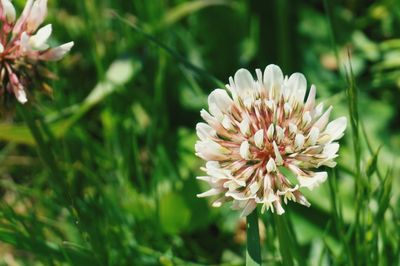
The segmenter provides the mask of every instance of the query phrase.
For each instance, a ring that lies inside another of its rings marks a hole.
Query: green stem
[[[292,252],[291,248],[293,248],[293,244],[290,237],[284,217],[280,215],[274,215],[275,222],[276,224],[276,228],[279,240],[279,247],[282,259],[282,265],[287,266],[293,266],[294,264],[293,252]]]
[[[247,231],[247,236],[246,259],[246,266],[262,265],[261,264],[261,259],[260,240],[259,236],[258,217],[257,209],[255,209],[252,213],[247,216],[247,223],[246,227]]]

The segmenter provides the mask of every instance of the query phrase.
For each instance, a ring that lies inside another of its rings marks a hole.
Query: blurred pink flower
[[[210,190],[198,195],[200,197],[223,195],[212,204],[216,208],[228,201],[233,201],[232,209],[242,209],[242,217],[250,214],[258,204],[262,204],[262,212],[269,209],[279,215],[285,213],[281,203],[291,200],[310,207],[310,204],[298,189],[305,187],[311,190],[319,185],[327,179],[327,171],[316,172],[317,168],[323,166],[334,167],[339,145],[336,141],[343,136],[347,121],[345,116],[329,122],[329,117],[332,110],[331,106],[325,111],[322,103],[315,105],[316,87],[312,85],[306,100],[307,83],[303,74],[297,72],[286,78],[279,67],[275,65],[268,65],[263,73],[256,69],[256,81],[248,70],[239,69],[226,86],[227,90],[217,89],[210,93],[208,100],[209,112],[202,110],[200,115],[207,123],[198,123],[196,128],[199,139],[195,146],[196,155],[208,162],[202,169],[207,173],[197,179],[205,181],[211,186]],[[288,177],[290,172],[293,178]]]
[[[14,7],[10,0],[0,0],[0,20],[2,24],[2,30],[0,34],[0,94],[3,99],[6,93],[13,94],[20,103],[25,103],[28,101],[27,92],[28,86],[37,79],[49,76],[52,76],[50,72],[39,66],[41,61],[55,61],[61,59],[73,47],[74,43],[70,42],[54,48],[50,48],[47,42],[52,32],[52,26],[49,24],[40,28],[39,27],[43,22],[47,14],[47,0],[28,0],[20,17],[16,19],[16,12]]]

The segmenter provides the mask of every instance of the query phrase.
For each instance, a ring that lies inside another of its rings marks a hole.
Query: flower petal
[[[45,61],[57,61],[63,58],[65,54],[69,52],[72,48],[74,46],[74,42],[68,42],[70,43],[66,43],[55,48],[50,49],[39,56],[39,59]]]
[[[301,175],[297,176],[298,182],[299,180],[300,187],[305,187],[309,189],[309,190],[313,190],[314,188],[318,186],[325,181],[326,181],[327,177],[327,172],[317,172],[312,175],[308,176],[303,176]]]
[[[240,217],[245,217],[249,215],[249,214],[253,212],[252,211],[256,209],[257,203],[253,200],[248,200],[248,201],[241,214]]]
[[[215,136],[216,132],[213,128],[208,125],[208,124],[200,122],[196,126],[196,130],[197,136],[198,136],[200,140],[205,140],[211,138],[211,137]]]
[[[2,9],[8,23],[12,23],[15,21],[16,17],[16,11],[11,1],[7,0],[1,0]]]
[[[290,102],[293,106],[296,103],[303,104],[305,95],[307,88],[307,83],[306,79],[304,75],[300,73],[293,73],[289,78],[288,83],[288,87],[291,92]]]
[[[335,120],[334,120],[328,124],[324,132],[323,131],[323,135],[325,135],[325,138],[319,140],[319,142],[324,143],[328,143],[339,139],[342,137],[347,125],[347,121],[346,117],[341,117]]]
[[[263,82],[265,87],[267,91],[274,91],[273,95],[279,95],[279,93],[280,87],[284,80],[282,71],[279,66],[272,64],[270,64],[265,68],[264,73]]]
[[[39,29],[37,33],[29,38],[29,43],[30,47],[34,50],[38,50],[42,51],[48,49],[49,45],[46,44],[46,43],[52,32],[52,28],[51,24],[49,24]]]
[[[243,96],[248,94],[248,92],[253,93],[254,87],[254,79],[250,72],[246,69],[241,68],[237,71],[234,76],[234,81],[236,85],[237,92],[239,96]]]

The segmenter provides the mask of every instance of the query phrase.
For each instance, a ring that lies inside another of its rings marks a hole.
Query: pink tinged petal
[[[205,110],[203,109],[200,111],[200,115],[203,119],[204,120],[213,127],[214,127],[214,124],[218,121]]]
[[[8,84],[19,102],[23,104],[27,102],[27,97],[24,88],[20,82],[17,75],[14,73],[12,73],[9,75],[10,83]]]
[[[284,195],[290,192],[291,193],[298,190],[299,188],[298,184],[297,186],[296,184],[295,187],[291,188],[292,187],[287,187],[283,190],[282,191],[280,190],[277,191],[277,195],[282,196],[280,195]]]
[[[276,200],[274,203],[275,209],[276,209],[276,213],[279,215],[283,215],[281,214],[285,213],[285,211],[282,206],[280,200]]]
[[[255,92],[254,91],[254,81],[253,77],[249,71],[245,69],[242,68],[237,71],[234,76],[234,80],[236,87],[238,95],[243,99],[248,95],[250,95]]]
[[[346,117],[341,117],[335,120],[334,120],[328,124],[325,130],[322,135],[324,135],[324,137],[320,138],[319,141],[321,143],[329,143],[336,140],[340,139],[343,135],[347,125],[347,121]]]
[[[74,42],[71,42],[64,44],[55,48],[50,49],[39,56],[39,60],[50,61],[57,61],[63,58],[65,54],[69,52],[72,48],[74,46]]]
[[[198,180],[200,180],[208,183],[212,183],[213,179],[212,177],[208,176],[199,176],[195,178]]]
[[[239,126],[241,133],[245,136],[250,136],[251,132],[250,127],[250,120],[246,117],[245,116]]]
[[[217,195],[223,192],[225,190],[218,188],[213,188],[207,191],[196,195],[199,198],[212,196]]]
[[[297,176],[297,178],[300,184],[300,187],[305,187],[309,189],[309,190],[313,190],[314,188],[319,186],[322,183],[326,181],[327,177],[327,172],[317,172],[310,176]]]
[[[238,91],[234,82],[233,78],[231,76],[229,79],[229,84],[226,85],[227,88],[230,92],[232,96],[232,98],[236,103],[238,99]]]
[[[307,83],[306,79],[303,74],[299,73],[293,73],[289,78],[288,82],[288,86],[291,90],[292,94],[291,97],[290,102],[293,106],[296,103],[303,104],[304,99],[307,88]]]
[[[275,142],[274,140],[273,145],[275,156],[275,163],[280,166],[281,165],[283,164],[283,160],[278,148],[277,144]]]
[[[20,45],[22,49],[23,52],[26,52],[31,50],[30,47],[29,42],[29,38],[30,38],[28,34],[25,32],[24,31],[21,35],[20,41]]]
[[[257,131],[254,136],[254,140],[255,144],[257,147],[257,148],[262,149],[264,146],[264,131],[265,130],[261,129]]]
[[[270,158],[267,163],[266,166],[267,171],[268,173],[275,172],[276,172],[277,168],[276,167],[275,161],[271,158]],[[269,176],[268,176],[264,178],[269,178]]]
[[[196,132],[199,139],[203,141],[210,138],[214,137],[216,135],[216,131],[211,127],[208,124],[204,123],[198,123],[196,126]]]
[[[289,200],[290,201],[296,201],[296,199],[293,193],[294,190],[287,190],[283,192],[279,191],[278,190],[278,195],[280,195],[280,193],[284,193],[282,194],[284,197],[284,203],[287,204]],[[295,190],[299,189],[298,188],[298,185],[296,185]]]
[[[324,130],[326,126],[329,121],[330,114],[333,109],[331,105],[324,114],[315,122],[313,126],[317,128],[322,131],[323,130]]]
[[[233,191],[229,191],[225,193],[226,198],[227,197],[230,197],[237,201],[241,201],[242,203],[240,204],[245,204],[245,202],[251,199],[254,199],[254,196],[246,196],[243,192]]]
[[[236,182],[233,180],[230,181],[228,181],[223,184],[223,187],[228,189],[230,191],[235,191],[242,186],[240,185]]]
[[[213,177],[215,177],[219,179],[223,178],[228,179],[233,179],[233,177],[230,170],[222,169],[218,161],[208,161],[206,164],[206,169],[203,168],[204,172],[205,170],[207,174]]]
[[[288,164],[288,168],[296,175],[303,175],[304,173],[296,166],[292,164]]]
[[[270,141],[272,141],[274,137],[274,133],[275,129],[273,124],[269,124],[271,125],[269,126],[267,132],[267,136]]]
[[[4,52],[4,47],[0,42],[0,54]]]
[[[209,103],[210,101],[214,104],[223,112],[228,112],[230,108],[233,103],[232,99],[230,97],[226,91],[226,90],[219,89],[215,89],[215,90],[211,92],[209,98]]]
[[[231,152],[229,150],[214,142],[208,139],[209,140],[202,141],[198,141],[195,146],[196,154],[196,155],[205,160],[211,160],[211,161],[215,160],[219,161],[220,160],[226,160],[230,157],[228,156]]]
[[[224,115],[224,116],[221,123],[223,127],[227,130],[231,131],[235,131],[235,128],[233,123],[231,119],[226,115]]]
[[[324,103],[322,102],[320,103],[316,106],[316,107],[314,111],[314,117],[318,117],[322,115],[324,107]]]
[[[27,30],[30,34],[31,33],[37,30],[38,27],[42,24],[44,20],[47,15],[47,0],[36,0],[33,4],[31,8],[28,16],[26,22],[27,26]]]
[[[319,163],[318,163],[317,167],[324,166],[322,165],[332,168],[333,168],[338,164],[334,161],[332,160],[335,158],[330,158],[332,159],[328,159],[323,161]],[[335,157],[337,157],[336,155]]]
[[[261,184],[259,182],[255,181],[249,185],[249,188],[251,195],[257,196],[256,195],[261,186]]]
[[[8,0],[1,0],[1,3],[4,14],[8,23],[10,23],[10,24],[14,22],[16,18],[16,12],[14,7],[10,1]]]
[[[266,89],[269,94],[270,98],[273,99],[277,96],[280,95],[280,88],[283,82],[283,75],[282,71],[279,67],[279,66],[272,64],[270,64],[265,68],[264,73],[263,82]]]
[[[218,208],[222,206],[222,204],[226,202],[228,199],[226,197],[222,197],[218,199],[212,203],[212,207]]]
[[[250,152],[250,146],[248,141],[244,141],[241,143],[240,150],[240,154],[242,158],[246,160],[250,160],[251,153]]]
[[[265,104],[271,112],[271,113],[275,113],[276,108],[276,104],[274,100],[265,100]]]
[[[284,111],[285,117],[289,117],[292,111],[292,108],[290,104],[289,103],[285,103],[284,106]]]
[[[270,174],[266,174],[264,178],[263,177],[264,183],[264,198],[265,196],[265,195],[271,191],[271,178],[272,178]],[[270,169],[272,173],[274,169],[271,167],[271,163],[270,165]],[[261,173],[261,171],[259,172]],[[259,175],[261,176],[261,174]]]
[[[216,94],[213,90],[208,97],[208,105],[210,113],[214,116],[217,120],[222,121],[223,117],[223,113],[222,112],[218,106],[217,103]]]
[[[308,201],[299,191],[297,191],[293,192],[293,193],[296,199],[296,203],[297,201],[298,203],[303,205],[307,207],[310,207],[311,205]]]
[[[16,35],[20,33],[26,25],[26,20],[31,10],[34,0],[28,0],[26,3],[23,11],[16,23],[13,29],[13,35]]]
[[[303,114],[302,119],[302,125],[305,126],[306,126],[311,122],[312,118],[309,111],[307,111]]]
[[[284,137],[284,128],[283,130],[280,126],[276,126],[276,139],[279,144],[283,139]]]
[[[249,215],[253,211],[256,209],[257,203],[253,200],[249,200],[243,210],[240,216],[241,217],[245,217]]]
[[[296,134],[297,132],[297,126],[294,124],[290,122],[289,125],[289,133],[292,134]]]
[[[52,32],[52,28],[51,24],[49,24],[39,29],[37,33],[29,38],[29,44],[32,49],[41,51],[45,50],[49,48],[49,44],[48,46],[47,41],[48,40]]]
[[[22,86],[21,84],[20,86],[16,86],[14,89],[14,93],[17,99],[20,103],[25,104],[28,100],[27,101],[27,96],[25,91],[23,87]]]
[[[298,151],[302,149],[304,145],[305,141],[305,137],[301,134],[296,134],[294,145],[295,152],[296,151]]]
[[[311,146],[315,145],[318,139],[320,131],[319,130],[317,127],[312,127],[309,133],[306,144],[310,146]]]
[[[338,152],[339,148],[340,145],[337,143],[332,143],[324,146],[322,153],[322,157],[323,155],[326,159],[323,160],[318,163],[317,167],[324,165],[328,167],[334,167],[336,166],[336,162],[332,161],[339,155],[335,154]]]
[[[264,90],[263,77],[262,71],[260,69],[256,69],[257,84],[257,88],[260,95],[262,95],[266,96],[266,91]]]
[[[316,88],[314,85],[311,85],[310,91],[306,102],[304,108],[307,111],[309,111],[313,109],[315,104]]]
[[[331,158],[331,157],[335,156],[339,149],[340,145],[337,143],[330,143],[332,144],[325,145],[322,152],[327,158]]]

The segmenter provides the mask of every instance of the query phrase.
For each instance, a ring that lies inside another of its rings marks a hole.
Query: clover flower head
[[[47,14],[47,0],[28,0],[20,17],[17,20],[16,11],[11,0],[0,0],[0,21],[2,24],[2,30],[0,34],[0,97],[2,101],[7,101],[10,95],[14,95],[17,100],[21,103],[26,103],[28,99],[27,91],[31,83],[41,83],[43,78],[49,78],[55,76],[40,63],[46,61],[56,61],[60,59],[73,47],[74,43],[70,42],[51,49],[47,42],[52,32],[52,28],[51,24],[38,28],[43,22]],[[48,85],[44,84],[40,84],[42,89],[48,90]]]
[[[258,204],[262,204],[262,212],[269,209],[280,215],[284,213],[283,204],[290,200],[306,206],[311,206],[299,189],[305,187],[311,190],[327,180],[327,172],[317,170],[320,166],[334,167],[339,145],[336,141],[342,137],[347,123],[346,118],[342,117],[329,122],[332,106],[324,110],[323,103],[315,104],[316,88],[312,84],[306,99],[307,83],[303,73],[294,73],[289,77],[285,76],[277,65],[268,65],[263,73],[257,68],[255,80],[248,70],[240,69],[230,78],[225,90],[217,89],[211,92],[208,98],[209,112],[203,109],[200,114],[206,123],[198,123],[196,128],[199,139],[195,146],[196,155],[206,161],[205,165],[202,169],[207,174],[197,179],[205,181],[211,186],[210,190],[198,195],[198,197],[221,195],[212,205],[216,208],[229,201],[233,201],[232,208],[242,210],[242,216],[246,216],[252,212]]]

